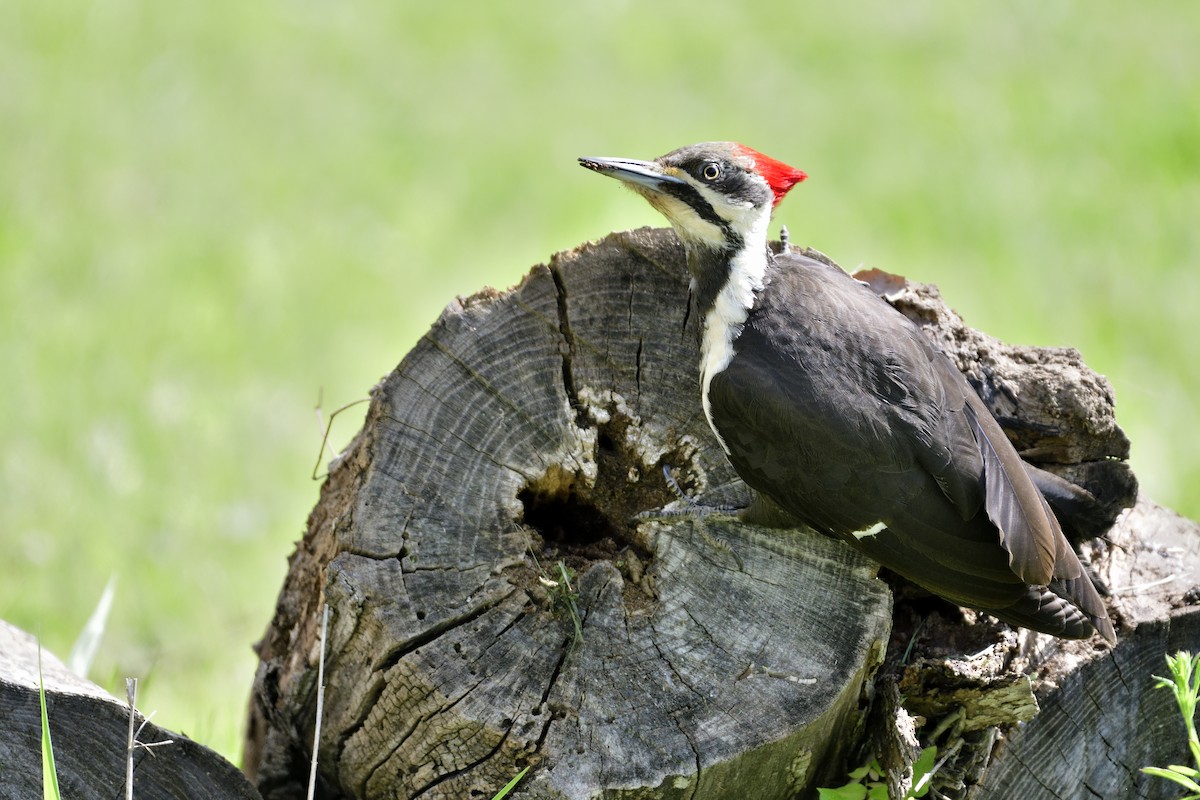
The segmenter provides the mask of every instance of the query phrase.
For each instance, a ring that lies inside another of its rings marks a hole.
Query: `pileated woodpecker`
[[[994,418],[955,366],[916,326],[861,283],[839,269],[792,251],[770,254],[767,241],[771,212],[805,173],[738,143],[703,143],[678,149],[653,161],[582,157],[582,166],[625,182],[667,217],[685,247],[693,298],[702,319],[700,391],[704,414],[735,470],[757,494],[755,506],[779,509],[811,527],[844,540],[906,578],[958,604],[977,608],[1010,623],[1067,638],[1087,638],[1095,632],[1115,643],[1114,630],[1101,599],[1024,464]]]

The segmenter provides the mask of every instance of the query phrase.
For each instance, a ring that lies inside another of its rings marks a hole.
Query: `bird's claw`
[[[674,477],[669,466],[663,465],[663,476],[667,487],[684,507],[652,509],[640,512],[634,518],[638,520],[684,517],[701,518],[714,515],[733,516],[744,510],[738,507],[730,505],[709,505],[700,502],[685,492]]]

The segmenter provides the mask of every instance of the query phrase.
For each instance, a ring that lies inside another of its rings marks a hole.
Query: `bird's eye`
[[[717,180],[721,174],[721,170],[720,165],[714,162],[710,162],[703,167],[702,174],[704,179],[711,182]]]

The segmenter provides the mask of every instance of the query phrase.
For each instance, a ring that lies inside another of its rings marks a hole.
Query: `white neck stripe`
[[[757,293],[763,289],[767,264],[766,238],[771,212],[770,205],[752,211],[757,217],[746,214],[748,224],[744,236],[744,247],[730,259],[727,279],[705,317],[701,348],[700,370],[703,408],[708,421],[726,454],[730,452],[714,423],[709,398],[709,389],[714,376],[728,367],[735,353],[734,342],[740,334],[754,304]]]

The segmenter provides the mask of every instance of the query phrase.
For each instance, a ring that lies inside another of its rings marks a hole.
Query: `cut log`
[[[1082,800],[1101,798],[1179,798],[1179,786],[1139,772],[1141,767],[1192,763],[1184,726],[1171,691],[1156,688],[1152,675],[1168,675],[1163,655],[1200,649],[1200,607],[1195,602],[1200,580],[1200,526],[1143,498],[1092,551],[1092,563],[1102,565],[1100,576],[1110,589],[1127,628],[1117,648],[1098,657],[1073,642],[1035,660],[1036,690],[1041,710],[1034,723],[1006,731],[999,737],[987,769],[964,796],[973,800],[1024,800],[1031,797]]]
[[[51,653],[41,652],[41,675],[46,694],[47,714],[60,790],[64,798],[106,800],[125,796],[130,708],[96,686],[71,672]],[[42,796],[42,765],[38,646],[34,637],[0,620],[0,798],[32,798]],[[259,795],[239,770],[213,751],[182,736],[144,722],[141,713],[134,719],[140,730],[136,741],[144,744],[170,741],[168,745],[135,748],[133,782],[138,800],[201,798],[259,799]]]
[[[696,323],[689,315],[682,249],[669,231],[638,230],[557,256],[508,293],[484,292],[451,304],[398,368],[374,389],[363,431],[334,463],[291,565],[273,620],[258,648],[261,661],[251,701],[245,763],[265,798],[296,797],[305,785],[313,737],[320,607],[332,608],[319,759],[322,798],[488,798],[527,765],[519,796],[541,798],[641,797],[654,798],[796,797],[819,785],[839,785],[865,737],[865,715],[886,647],[912,638],[913,600],[893,633],[891,593],[871,564],[844,545],[811,532],[758,528],[729,518],[646,515],[680,503],[662,475],[668,467],[686,493],[707,504],[743,506],[750,497],[714,441],[698,403]],[[1011,403],[1000,415],[1026,454],[1094,492],[1092,515],[1106,526],[1134,496],[1136,483],[1122,460],[1129,445],[1112,420],[1112,391],[1070,351],[1012,350],[1028,371],[1013,373],[987,338],[972,338],[959,319],[947,347],[987,399]],[[884,294],[940,336],[956,319],[930,291],[878,273]],[[1018,637],[997,624],[957,622],[948,628],[976,632],[958,640],[977,645],[981,635],[1014,648]],[[939,657],[926,638],[913,651],[923,659]],[[955,336],[976,354],[953,351]]]

